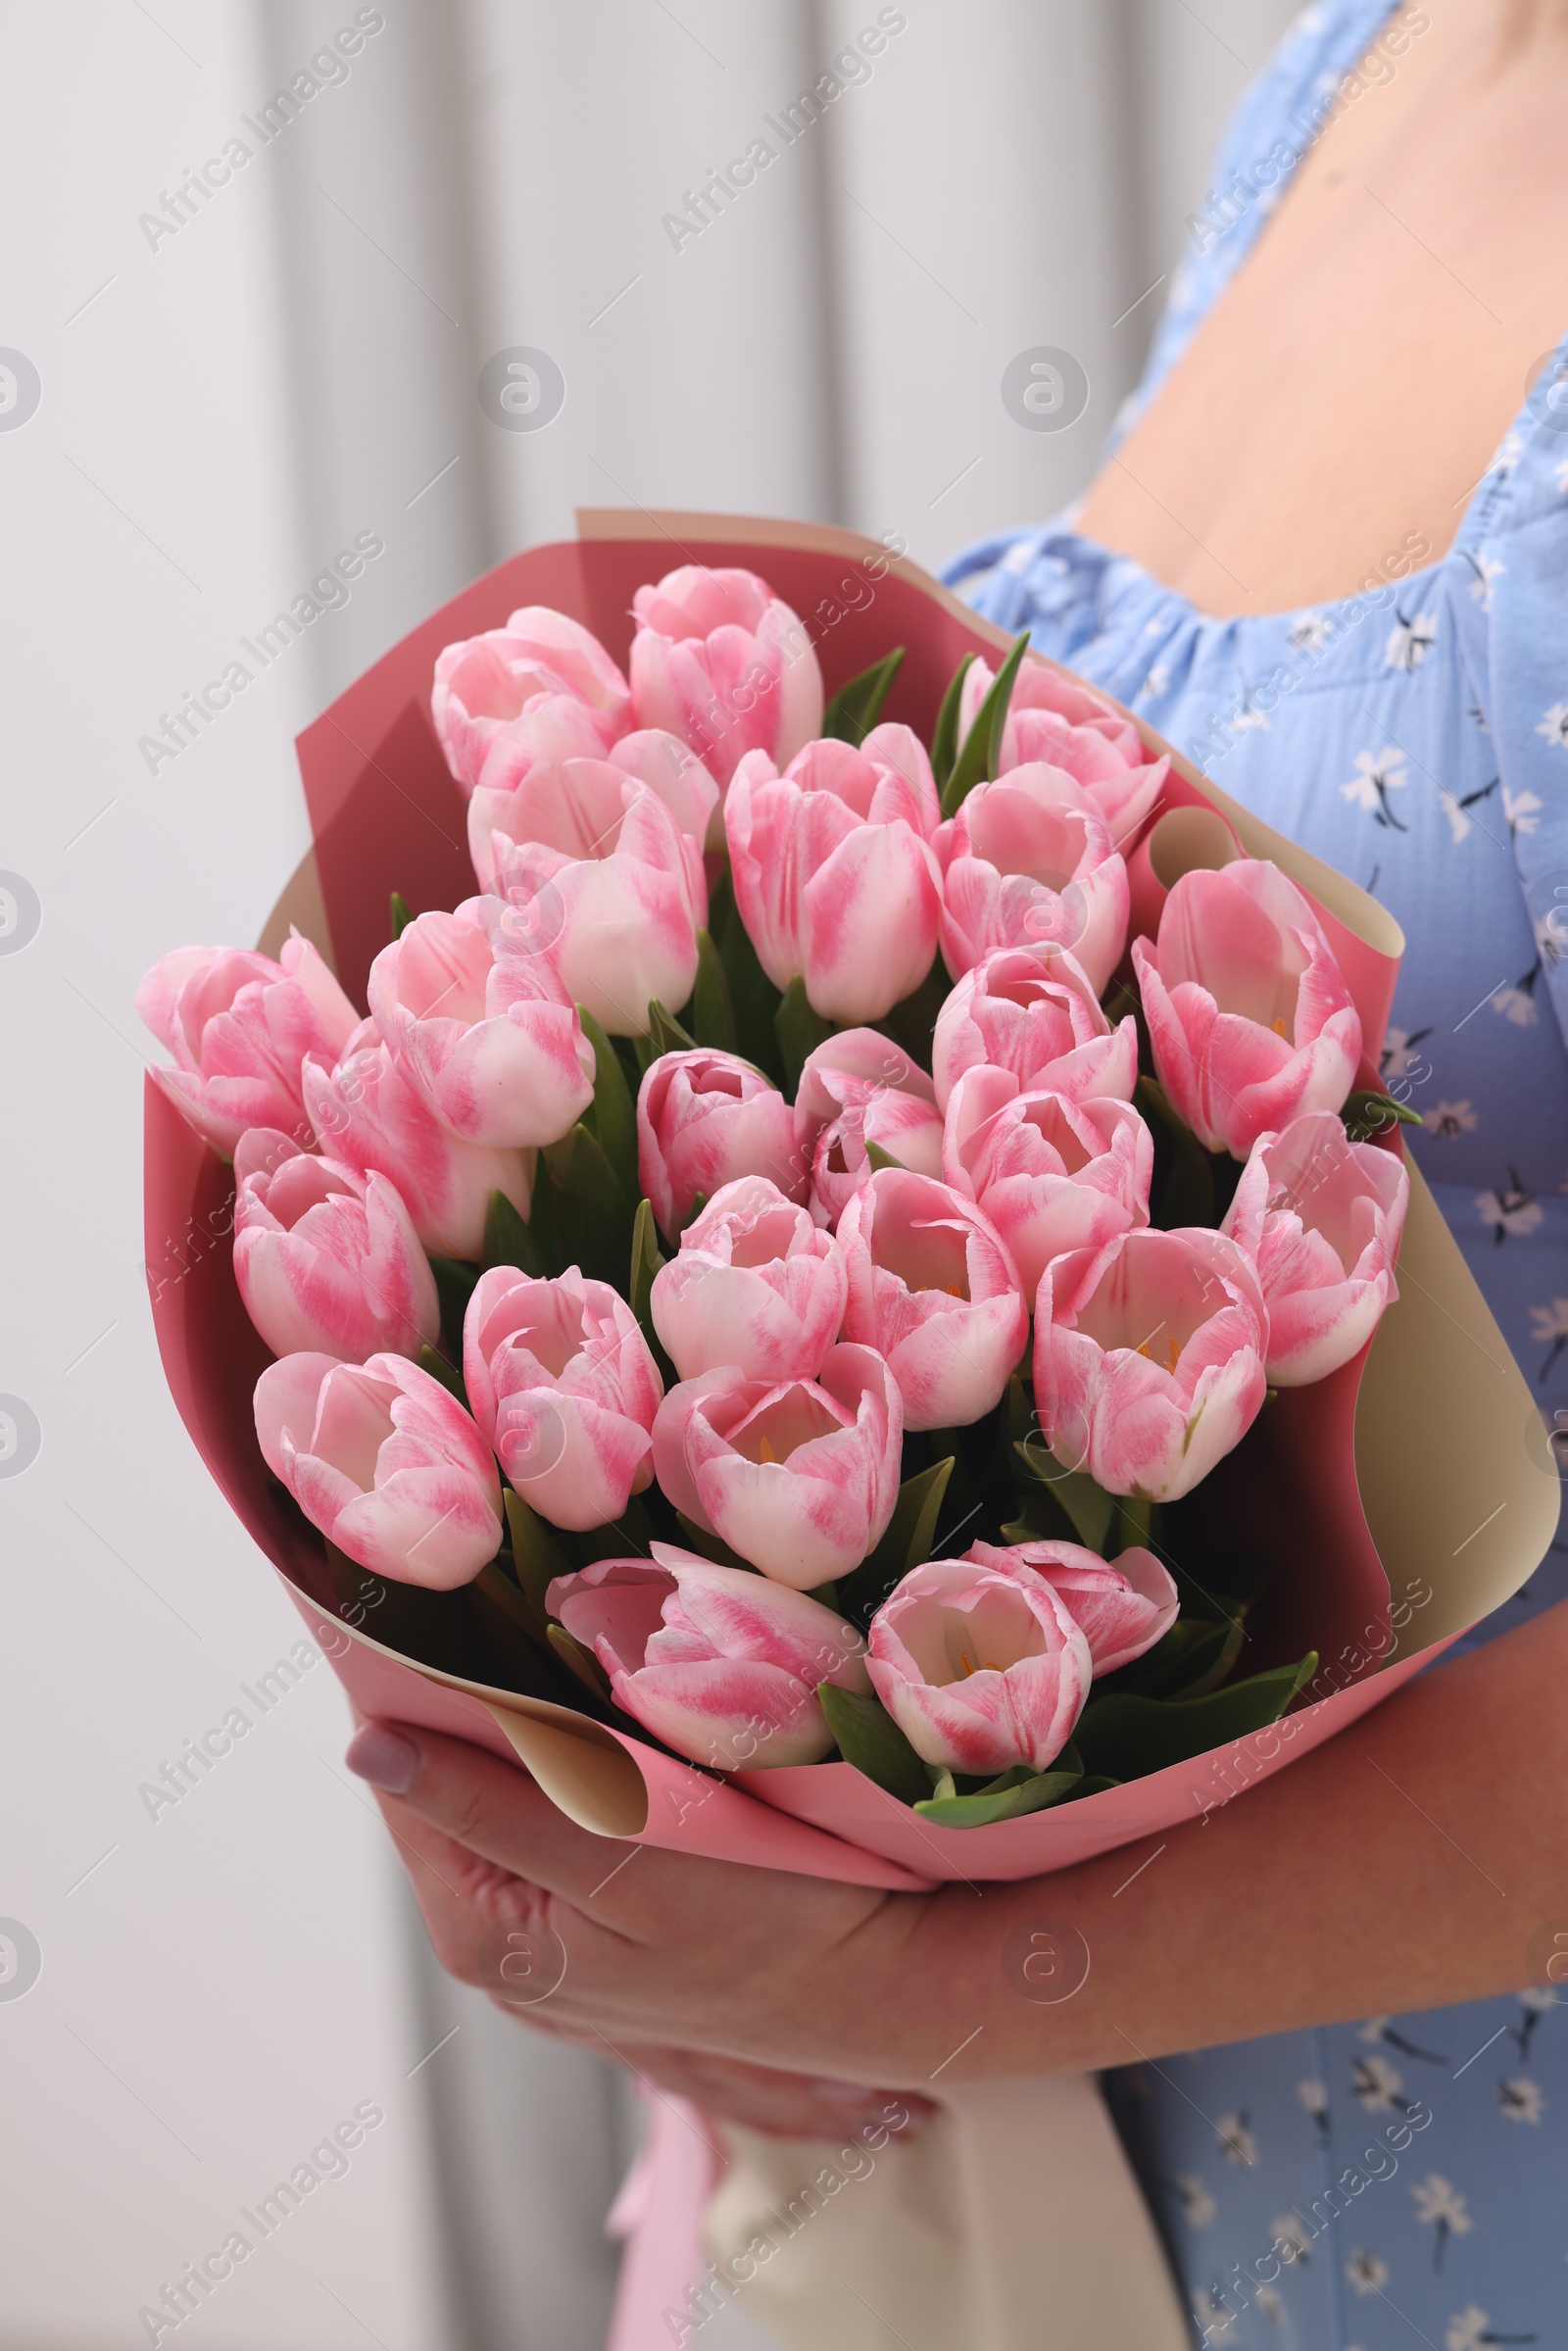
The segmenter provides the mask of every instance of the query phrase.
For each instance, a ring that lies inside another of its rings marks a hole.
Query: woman
[[[1136,707],[1233,794],[1381,897],[1410,940],[1384,1062],[1426,1122],[1413,1148],[1516,1352],[1568,1423],[1568,31],[1557,0],[1338,1],[1309,9],[1242,105],[1143,385],[1075,520],[994,540],[954,567],[974,606]],[[950,2079],[1140,2065],[1119,2085],[1130,2136],[1204,2338],[1233,2348],[1285,2339],[1315,2351],[1558,2339],[1568,2245],[1556,2208],[1568,2164],[1568,2017],[1518,1985],[1567,1975],[1568,1839],[1568,1609],[1556,1551],[1516,1604],[1359,1726],[1203,1823],[1178,1831],[1133,1886],[1117,1854],[1052,1879],[1051,1909],[1083,1932],[1096,1961],[1082,1992],[1057,2008],[1020,2002],[978,1947],[974,1896],[960,1886],[919,1900],[742,1872],[647,1851],[603,1886],[603,1846],[570,1829],[518,1774],[449,1740],[369,1726],[350,1757],[384,1792],[441,1957],[468,1979],[498,1919],[550,1915],[572,1955],[557,2022],[734,2119],[802,2135],[842,2131],[866,2082],[916,2094],[944,2062]],[[1398,2164],[1367,2171],[1331,2225],[1323,2193],[1389,2126],[1403,2135]],[[1039,1886],[987,1888],[984,1936],[995,1946],[1039,1910]],[[951,2060],[955,2016],[977,2028]]]

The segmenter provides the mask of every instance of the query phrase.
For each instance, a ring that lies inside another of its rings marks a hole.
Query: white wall
[[[1044,515],[1076,490],[1141,356],[1159,297],[1121,315],[1173,259],[1221,115],[1285,17],[1273,1],[915,0],[871,73],[679,252],[661,218],[783,109],[876,10],[802,0],[385,1],[386,29],[194,220],[151,250],[136,220],[354,13],[327,0],[83,0],[50,11],[10,1],[0,120],[0,206],[13,228],[0,334],[40,371],[38,413],[0,438],[1,866],[26,877],[43,907],[37,937],[0,959],[10,1146],[0,1163],[0,1386],[38,1415],[41,1452],[0,1487],[0,1903],[42,1946],[38,1984],[0,2012],[0,2347],[133,2345],[145,2304],[362,2100],[386,2110],[343,2179],[321,2186],[186,2324],[208,2344],[403,2349],[595,2341],[612,2274],[595,2229],[625,2133],[605,2073],[435,1984],[415,1954],[396,1870],[364,1794],[339,1771],[346,1709],[320,1665],[190,1795],[151,1819],[137,1789],[298,1638],[294,1615],[198,1464],[162,1385],[141,1275],[139,973],[162,949],[195,939],[251,940],[308,839],[291,737],[366,662],[488,562],[569,526],[577,503],[737,508],[900,529],[927,562],[984,528]],[[193,745],[150,774],[137,743],[358,529],[381,534],[385,556]],[[1089,407],[1064,432],[1026,432],[1001,403],[1006,362],[1036,344],[1068,348],[1089,373]],[[505,432],[479,411],[475,378],[490,354],[518,344],[551,353],[567,396],[546,430]],[[466,2215],[460,2294],[445,2292],[436,2172]],[[454,2021],[458,2038],[407,2077]]]

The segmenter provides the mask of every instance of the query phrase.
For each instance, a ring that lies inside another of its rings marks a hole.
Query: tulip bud
[[[364,1174],[378,1172],[391,1178],[401,1194],[422,1246],[429,1253],[476,1261],[481,1257],[486,1217],[492,1193],[502,1191],[525,1220],[529,1211],[536,1154],[463,1142],[442,1125],[416,1092],[369,1020],[350,1037],[348,1048],[333,1069],[312,1059],[301,1072],[308,1113],[325,1151]]]
[[[1264,1400],[1268,1317],[1253,1266],[1236,1243],[1206,1227],[1170,1230],[1134,1229],[1102,1247],[1058,1257],[1046,1267],[1036,1301],[1034,1375],[1036,1409],[1049,1446],[1065,1468],[1086,1470],[1107,1492],[1172,1501],[1191,1490],[1244,1436]]]
[[[1021,1092],[1012,1071],[979,1063],[962,1073],[948,1102],[942,1171],[950,1187],[974,1200],[1007,1247],[1017,1267],[1026,1298],[1032,1298],[1049,1260],[1068,1250],[1096,1249],[1119,1233],[1147,1222],[1153,1161],[1153,1139],[1138,1111],[1127,1102],[1093,1098],[1077,1104],[1067,1096],[1047,1092]]]
[[[614,1522],[652,1478],[650,1436],[663,1385],[636,1317],[609,1284],[584,1279],[575,1266],[554,1279],[531,1279],[504,1265],[483,1272],[466,1307],[464,1338],[465,1383],[478,1425],[497,1452],[511,1484],[536,1510],[559,1527],[581,1532]]]
[[[840,1031],[807,1056],[798,1086],[794,1116],[797,1143],[811,1166],[811,1211],[819,1223],[832,1226],[872,1168],[867,1146],[873,1143],[903,1166],[933,1177],[941,1173],[942,1118],[935,1106],[933,1082],[903,1050],[875,1030],[863,1028]]]
[[[252,1129],[237,1144],[234,1261],[236,1284],[252,1321],[273,1354],[323,1353],[358,1363],[382,1350],[414,1357],[438,1336],[441,1312],[434,1279],[398,1190],[384,1174],[363,1175],[336,1161],[304,1153],[290,1138],[275,1130]]]
[[[1267,860],[1241,858],[1218,870],[1195,869],[1177,880],[1161,910],[1157,946],[1140,938],[1132,951],[1157,1073],[1171,1104],[1206,1148],[1245,1159],[1257,1136],[1308,1110],[1338,1110],[1354,1082],[1361,1050],[1361,1021],[1308,901]]]
[[[1168,774],[1168,758],[1151,761],[1134,721],[1080,683],[1038,660],[1025,660],[1015,676],[1000,748],[999,772],[1039,760],[1064,770],[1086,788],[1106,825],[1115,849],[1126,855],[1162,795]],[[983,660],[975,660],[965,673],[960,691],[958,738],[961,747],[993,683],[995,673]]]
[[[1077,1100],[1104,1097],[1130,1100],[1137,1080],[1137,1029],[1131,1012],[1112,1030],[1086,974],[1066,950],[1048,948],[1000,950],[986,956],[956,984],[938,1014],[933,1039],[933,1080],[938,1107],[945,1111],[957,1078],[970,1066],[984,1062],[1012,1071],[1024,1093],[1051,1091]]]
[[[1092,797],[1061,770],[1040,763],[1010,769],[994,782],[977,784],[936,837],[935,848],[943,872],[942,954],[956,980],[998,948],[1055,945],[1071,953],[1098,994],[1105,989],[1125,948],[1129,902],[1126,866]]]
[[[963,1555],[966,1560],[1026,1582],[1035,1576],[1049,1585],[1086,1637],[1096,1678],[1115,1671],[1151,1649],[1167,1633],[1179,1613],[1179,1595],[1173,1578],[1153,1553],[1140,1546],[1127,1547],[1110,1563],[1084,1546],[1069,1543],[1044,1541],[1004,1546],[976,1542]]]
[[[546,1603],[575,1640],[592,1650],[609,1676],[615,1704],[681,1755],[719,1770],[771,1768],[818,1761],[835,1743],[816,1691],[821,1681],[862,1695],[868,1690],[863,1641],[855,1628],[807,1594],[656,1542],[652,1558],[606,1559],[550,1584]]]
[[[432,695],[433,723],[453,776],[466,793],[472,791],[495,741],[528,725],[544,701],[576,703],[593,729],[592,751],[600,754],[625,730],[630,694],[624,677],[595,637],[578,622],[547,607],[533,607],[514,611],[504,627],[446,647],[437,659]]]
[[[796,615],[758,575],[741,568],[678,567],[656,584],[639,587],[632,602],[638,625],[629,661],[634,724],[672,732],[692,748],[721,786],[727,783],[742,754],[759,749],[782,764],[819,732],[824,706],[821,673],[808,635]],[[716,829],[706,846],[722,848],[722,832]]]
[[[973,1201],[940,1182],[897,1168],[874,1173],[849,1202],[837,1228],[850,1283],[844,1325],[846,1339],[884,1354],[903,1398],[906,1427],[921,1430],[970,1424],[997,1405],[1027,1344],[1029,1312],[1016,1268],[1006,1247]]]
[[[837,740],[808,744],[781,774],[764,752],[748,753],[734,772],[724,809],[735,901],[763,969],[781,990],[800,975],[812,1009],[826,1019],[847,1023],[873,1022],[920,986],[934,962],[941,906],[941,873],[925,833],[931,808],[901,769]]]
[[[308,1517],[343,1554],[375,1575],[444,1591],[471,1581],[495,1555],[502,1538],[501,1495],[495,1462],[471,1417],[443,1385],[399,1355],[381,1352],[360,1367],[318,1352],[288,1354],[263,1372],[254,1396],[257,1433],[263,1456]]]
[[[679,1236],[698,1199],[710,1200],[722,1187],[746,1175],[765,1175],[792,1202],[805,1202],[809,1178],[796,1144],[793,1112],[784,1098],[760,1072],[732,1053],[702,1048],[659,1056],[645,1073],[639,1091],[637,1113],[639,1178],[661,1231],[672,1241]]]
[[[1298,1386],[1319,1381],[1360,1352],[1397,1293],[1394,1270],[1409,1196],[1408,1174],[1396,1153],[1370,1144],[1352,1144],[1336,1114],[1317,1110],[1294,1119],[1281,1133],[1258,1136],[1222,1227],[1254,1260],[1268,1312],[1269,1333],[1265,1371],[1271,1386]]]
[[[309,1054],[334,1060],[359,1025],[359,1016],[315,946],[293,929],[278,960],[241,950],[191,948],[167,955],[145,975],[136,993],[137,1010],[147,1028],[174,1054],[175,1068],[154,1068],[155,1081],[194,1128],[223,1155],[229,1157],[248,1127],[274,1127],[310,1143],[302,1092],[302,1065]]]
[[[658,1335],[683,1381],[723,1365],[735,1365],[748,1379],[775,1383],[815,1377],[838,1335],[848,1290],[843,1257],[837,1242],[765,1177],[749,1176],[721,1187],[682,1235],[678,1253],[654,1276],[650,1306]]]
[[[1038,1772],[1047,1769],[1069,1740],[1089,1690],[1092,1669],[1089,1643],[1064,1602],[1043,1577],[1000,1573],[964,1560],[944,1560],[918,1566],[906,1575],[872,1620],[866,1664],[876,1694],[922,1761],[958,1773],[996,1775],[1021,1765]]]
[[[660,1486],[677,1509],[775,1581],[805,1592],[847,1574],[873,1548],[887,1528],[900,1492],[903,1403],[887,1364],[867,1347],[840,1345],[830,1348],[816,1382],[750,1383],[731,1367],[704,1374],[669,1391],[654,1424],[654,1457]]]
[[[564,1137],[594,1098],[595,1057],[573,1004],[546,958],[508,953],[502,930],[507,908],[499,898],[474,898],[453,911],[419,915],[372,962],[368,989],[372,1015],[410,1083],[445,1127],[462,1141],[497,1149],[538,1147]]]

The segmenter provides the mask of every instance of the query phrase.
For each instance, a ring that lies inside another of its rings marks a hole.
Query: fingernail
[[[407,1793],[417,1776],[421,1755],[417,1744],[402,1733],[383,1724],[370,1723],[359,1730],[345,1751],[344,1763],[354,1773],[384,1791],[400,1795]]]

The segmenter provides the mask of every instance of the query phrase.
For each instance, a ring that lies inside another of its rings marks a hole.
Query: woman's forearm
[[[1547,1981],[1550,1921],[1565,1929],[1558,1972],[1568,1978],[1568,1602],[1455,1663],[1439,1667],[1327,1743],[1209,1816],[1073,1869],[1013,1886],[951,1887],[912,1918],[900,1981],[917,2015],[915,2037],[945,2078],[1096,2068],[1313,2024],[1460,2001]],[[1089,1974],[1068,1998],[1048,1998],[1082,1973],[1086,1945]]]

